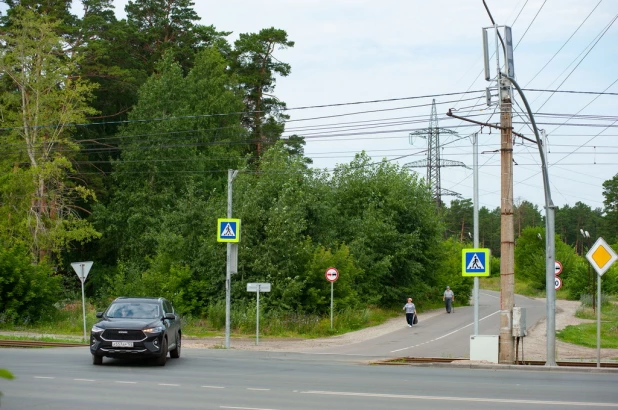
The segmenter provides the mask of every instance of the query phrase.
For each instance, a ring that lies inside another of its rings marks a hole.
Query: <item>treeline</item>
[[[471,291],[472,281],[461,277],[461,249],[470,246],[471,202],[458,200],[446,209],[437,210],[425,184],[414,174],[386,161],[373,162],[364,152],[329,173],[310,168],[302,136],[282,138],[285,127],[285,103],[275,96],[276,79],[292,74],[283,50],[295,46],[284,30],[273,28],[242,34],[231,44],[228,33],[200,23],[190,0],[129,0],[124,21],[115,19],[111,0],[82,0],[83,17],[70,14],[71,0],[7,1],[8,10],[0,22],[1,151],[0,160],[0,322],[33,322],[45,317],[58,301],[79,298],[79,283],[69,263],[88,259],[95,262],[86,284],[87,297],[101,304],[118,295],[160,295],[168,297],[182,313],[205,317],[223,302],[225,291],[225,246],[216,242],[216,220],[226,215],[228,169],[240,170],[233,184],[233,216],[242,219],[238,274],[232,278],[234,307],[251,298],[245,290],[248,282],[271,282],[273,290],[262,306],[271,311],[324,315],[330,304],[330,286],[323,276],[327,267],[336,266],[341,274],[335,286],[336,309],[400,306],[408,295],[420,304],[439,299],[448,283],[462,301]],[[616,241],[616,177],[606,186],[606,209],[593,211],[578,202],[571,213],[559,209],[556,229],[573,255],[579,245],[578,227],[594,234],[611,230]],[[481,243],[499,257],[499,210],[481,209]],[[516,236],[544,223],[537,208],[523,201],[516,208]]]

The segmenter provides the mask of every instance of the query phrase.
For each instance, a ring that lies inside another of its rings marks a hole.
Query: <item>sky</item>
[[[464,163],[467,167],[443,167],[440,171],[442,188],[459,193],[464,198],[473,198],[472,146],[470,135],[479,131],[479,205],[492,209],[500,206],[500,132],[447,117],[449,108],[457,115],[495,124],[500,122],[500,107],[486,105],[485,88],[496,85],[486,81],[483,74],[482,29],[493,26],[482,0],[260,0],[195,0],[195,9],[204,25],[213,25],[220,31],[233,31],[229,38],[232,43],[240,33],[254,33],[264,28],[274,27],[285,30],[295,47],[276,51],[275,58],[292,65],[291,75],[277,80],[275,95],[290,108],[286,135],[298,134],[306,137],[305,152],[316,168],[331,170],[338,164],[350,162],[356,153],[364,151],[376,161],[386,159],[402,166],[427,158],[427,141],[418,136],[410,140],[410,133],[424,134],[429,126],[432,100],[435,99],[439,127],[456,133],[440,132],[441,159]],[[515,77],[530,104],[539,128],[547,132],[550,188],[554,205],[561,206],[582,202],[594,209],[603,207],[603,182],[618,174],[618,18],[618,0],[485,0],[497,24],[511,26],[513,34]],[[515,202],[530,201],[543,212],[545,202],[539,152],[535,144],[515,138],[513,183]],[[531,140],[535,138],[521,97],[514,91],[513,128]],[[123,19],[126,0],[114,0],[117,16]],[[425,178],[426,168],[409,168]],[[578,93],[542,92],[532,90],[578,91]],[[493,31],[490,37],[490,49],[495,50]],[[456,197],[446,196],[442,200],[448,203]],[[331,107],[298,109],[326,105]],[[497,64],[491,56],[492,69]]]

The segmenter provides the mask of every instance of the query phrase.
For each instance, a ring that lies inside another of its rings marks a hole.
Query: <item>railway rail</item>
[[[89,345],[85,343],[78,343],[56,342],[39,341],[25,340],[0,340],[0,347],[8,347],[31,348],[56,347],[82,347]]]

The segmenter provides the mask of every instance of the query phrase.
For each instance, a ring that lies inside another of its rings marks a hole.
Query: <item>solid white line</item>
[[[247,390],[258,391],[270,391],[270,389],[268,388],[247,388]]]
[[[55,377],[39,376],[34,376],[35,379],[54,379]]]
[[[160,383],[157,385],[162,386],[167,386],[180,387],[180,385],[178,384],[172,384]]]
[[[521,404],[551,405],[566,406],[601,407],[607,407],[618,408],[618,404],[614,403],[582,402],[553,401],[535,400],[508,399],[490,398],[472,398],[460,397],[438,396],[401,395],[393,394],[378,394],[364,393],[342,392],[314,391],[305,391],[299,393],[306,394],[329,395],[386,398],[415,399],[413,400],[431,400],[454,401],[481,402],[498,403]]]
[[[115,381],[115,383],[128,384],[137,384],[137,382],[131,381]]]
[[[91,382],[95,382],[95,380],[91,379],[84,379],[76,378],[72,380],[79,381],[84,381]]]
[[[229,409],[249,410],[276,410],[274,409],[258,408],[240,407],[222,406],[220,406],[220,408]]]
[[[213,386],[203,385],[205,386],[200,386],[204,388],[220,389],[224,389],[226,387],[220,386]]]
[[[416,345],[403,348],[391,351],[390,353],[393,353],[401,351],[420,346],[424,344],[433,342],[441,339],[451,335],[464,329],[474,324],[474,322],[471,323],[462,327],[451,332],[431,340]],[[497,311],[484,317],[480,319],[479,318],[479,322],[500,312],[501,311]]]

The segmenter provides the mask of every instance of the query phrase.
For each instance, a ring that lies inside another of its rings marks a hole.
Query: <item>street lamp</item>
[[[592,277],[590,270],[590,263],[587,264],[588,274],[588,285],[592,299],[593,313],[596,309],[595,296],[595,290],[596,275]],[[582,242],[582,257],[584,256],[584,252],[585,242],[587,238],[591,238],[589,232],[585,230],[580,228],[580,232],[583,237]]]

